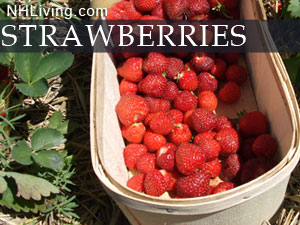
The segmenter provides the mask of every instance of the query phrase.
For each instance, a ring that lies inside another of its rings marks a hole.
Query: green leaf
[[[32,81],[35,82],[42,78],[44,78],[48,79],[54,76],[58,75],[62,73],[66,70],[72,65],[74,58],[72,54],[67,52],[55,52],[47,55],[43,56],[38,66],[36,71],[33,75],[32,77]]]
[[[34,162],[31,159],[31,154],[32,154],[31,150],[27,144],[25,140],[21,140],[23,141],[20,141],[13,147],[12,152],[12,158],[19,163],[23,165],[30,165]]]
[[[10,57],[8,53],[6,52],[0,52],[0,64],[7,66],[10,66]]]
[[[0,193],[3,193],[7,188],[7,183],[3,177],[0,177]]]
[[[61,170],[63,168],[64,162],[63,158],[61,157],[59,153],[53,150],[49,151],[45,150],[38,152],[35,154],[33,156],[34,161],[39,165],[57,171]]]
[[[14,0],[0,0],[0,5],[14,5],[15,4]]]
[[[2,9],[0,7],[0,20],[10,20],[11,21],[12,20],[11,17],[7,16],[6,12]]]
[[[69,129],[69,120],[67,120],[67,121],[58,126],[57,130],[63,134],[67,134]]]
[[[15,56],[15,64],[17,72],[20,77],[24,82],[29,83],[31,80],[32,82],[32,77],[40,61],[41,55],[40,53],[27,52],[23,52],[21,53],[16,53]]]
[[[296,18],[300,17],[300,1],[298,0],[290,0],[289,5],[287,11],[289,11],[291,14],[291,16]]]
[[[44,96],[47,92],[49,87],[48,83],[46,79],[42,79],[38,81],[37,82],[30,85],[30,84],[23,83],[15,84],[16,88],[22,93],[27,96],[34,97],[40,97]]]
[[[57,146],[64,143],[65,141],[64,136],[58,131],[54,129],[50,128],[38,128],[33,134],[31,140],[31,145],[34,150],[38,150],[51,148]]]
[[[297,79],[297,78],[299,75],[299,69],[300,61],[300,57],[291,57],[293,58],[285,59],[283,60],[285,65],[290,78],[292,83],[294,83]]]
[[[49,128],[57,129],[61,124],[62,122],[62,114],[59,112],[55,112],[49,120]]]

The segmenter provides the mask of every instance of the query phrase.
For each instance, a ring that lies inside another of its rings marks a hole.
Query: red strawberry
[[[174,120],[172,116],[168,113],[163,112],[159,112],[154,115],[149,124],[150,127],[153,132],[163,135],[166,135],[170,133],[174,128]]]
[[[221,146],[221,150],[220,154],[225,155],[225,156],[228,155],[236,153],[239,148],[239,137],[237,131],[232,128],[228,128],[230,129],[225,129],[218,132],[215,137],[218,142],[219,142]]]
[[[192,71],[184,71],[184,72],[178,75],[179,83],[179,87],[184,90],[191,91],[195,91],[198,87],[198,82],[197,75]]]
[[[162,20],[160,17],[148,15],[145,15],[141,17],[140,20],[144,21],[155,20]],[[150,52],[149,54],[151,54]]]
[[[170,20],[179,20],[183,19],[185,11],[187,10],[188,6],[188,0],[164,0],[163,3],[164,11],[165,11],[167,15]]]
[[[215,92],[217,90],[218,86],[218,82],[211,74],[207,72],[203,72],[198,76],[199,84],[199,92],[206,91],[210,91]]]
[[[137,123],[143,121],[149,113],[149,109],[148,105],[146,101],[143,97],[133,94],[129,93],[131,94],[122,95],[116,107],[116,112],[118,116],[118,117],[123,125],[128,126],[132,125],[133,123]]]
[[[189,7],[187,13],[188,17],[191,18],[197,15],[203,14],[207,14],[210,10],[210,5],[207,0],[192,0],[194,1],[190,1]]]
[[[168,112],[171,107],[171,105],[170,101],[162,99],[159,99],[151,97],[145,97],[145,101],[146,100],[149,107],[150,113],[164,112]]]
[[[147,173],[144,182],[144,187],[146,194],[154,196],[160,196],[164,193],[166,192],[169,182],[169,176],[165,176],[158,170],[154,170],[151,172]]]
[[[234,64],[229,66],[226,72],[226,78],[228,81],[232,81],[239,85],[242,85],[248,78],[248,73],[244,67],[240,65]]]
[[[192,62],[189,62],[184,65],[184,70],[186,71],[190,71],[190,70],[196,73],[197,73],[197,71],[195,67],[190,63]]]
[[[161,74],[167,70],[168,64],[168,58],[166,58],[163,54],[159,53],[149,53],[143,63],[143,70],[148,73]]]
[[[203,139],[212,139],[214,140],[216,133],[217,132],[209,131],[207,132],[201,133],[195,136],[194,140],[194,144],[198,145]]]
[[[135,6],[134,1],[136,0],[130,0],[127,5],[126,5],[124,10],[127,12],[127,19],[130,20],[139,20],[142,16],[142,15],[137,9]],[[122,54],[124,55],[123,52]]]
[[[214,77],[220,80],[223,80],[225,78],[225,74],[227,67],[226,62],[223,60],[219,58],[218,57],[215,61],[215,63],[212,68],[210,72]]]
[[[219,154],[221,150],[221,146],[220,145],[216,140],[209,138],[203,138],[201,139],[197,139],[197,146],[199,146],[201,150],[205,153],[206,157],[206,160],[209,161],[213,160],[217,158],[218,158]]]
[[[145,119],[144,121],[144,125],[149,126],[149,124],[151,120],[156,113],[149,113]]]
[[[224,60],[230,65],[231,64],[237,64],[239,60],[241,54],[239,53],[219,53],[218,56]]]
[[[240,133],[244,136],[246,137],[253,136],[257,136],[262,134],[267,133],[268,127],[268,122],[266,117],[265,116],[265,115],[258,111],[253,111],[255,112],[246,113],[248,114],[244,115],[240,121],[239,128]]]
[[[192,136],[191,132],[189,128],[186,124],[176,124],[174,130],[169,134],[169,138],[172,143],[178,146],[183,143],[188,142],[189,142]]]
[[[175,145],[170,143],[165,143],[167,144],[162,145],[158,151],[157,150],[156,157],[157,155],[156,162],[157,164],[160,168],[170,172],[174,170],[175,162],[175,155],[176,147]]]
[[[167,99],[165,100],[173,101],[179,93],[179,91],[177,85],[173,82],[169,81],[162,96],[162,99]]]
[[[146,153],[147,153],[147,149],[144,145],[140,144],[128,144],[124,149],[123,155],[124,157],[125,165],[130,169],[136,169],[136,165],[137,161],[140,157]]]
[[[132,82],[138,82],[142,80],[143,78],[143,70],[142,72],[143,59],[138,57],[134,57],[128,59],[121,65],[117,68],[118,74],[122,77]]]
[[[183,91],[175,98],[174,103],[174,107],[179,110],[183,112],[186,112],[190,110],[194,110],[197,106],[198,102],[197,103],[197,98],[195,95],[188,91]]]
[[[125,79],[123,79],[120,84],[119,88],[121,96],[122,95],[127,93],[131,93],[136,94],[138,90],[137,85],[133,82],[129,81]]]
[[[107,15],[106,19],[109,20],[120,20],[127,19],[128,17],[127,13],[125,9],[128,3],[126,0],[123,0],[119,2],[115,4],[115,5],[108,9]]]
[[[232,154],[228,156],[224,162],[223,160],[222,166],[222,170],[220,176],[220,178],[224,181],[228,181],[237,180],[239,177],[240,173],[242,169],[242,162],[240,157],[236,154]]]
[[[180,176],[179,172],[176,170],[172,171],[174,172],[169,173],[170,180],[169,183],[167,190],[168,191],[173,191],[177,188],[176,187],[177,180]]]
[[[216,128],[215,126],[215,131],[218,132],[222,130],[230,128],[234,128],[235,126],[236,125],[225,116],[220,116],[222,117],[218,117],[217,124]]]
[[[176,194],[182,197],[197,197],[204,196],[208,194],[209,187],[210,175],[209,174],[201,170],[191,175],[185,177],[181,177],[177,180],[176,187]]]
[[[142,92],[152,97],[161,97],[165,91],[167,86],[167,80],[162,75],[158,74],[148,74],[143,80],[141,84],[141,86]]]
[[[189,175],[193,173],[202,166],[202,164],[206,162],[205,153],[196,145],[195,145],[188,143],[183,143],[178,147],[175,155],[176,165],[177,168],[179,172],[185,175]]]
[[[216,159],[209,161],[203,164],[200,169],[210,174],[211,178],[215,178],[219,176],[220,172],[221,172],[222,166],[218,158],[217,157]]]
[[[158,17],[162,19],[166,19],[166,15],[163,9],[163,1],[161,0],[159,2],[158,0],[157,6],[151,11],[151,15],[154,16]]]
[[[140,173],[142,174],[137,174],[130,178],[127,183],[127,187],[128,187],[134,190],[139,192],[143,192],[144,190],[144,184],[145,174]]]
[[[157,5],[156,0],[135,0],[135,7],[139,10],[143,12],[148,11],[150,11],[154,9]]]
[[[175,124],[179,124],[183,122],[183,118],[184,116],[182,112],[178,110],[174,109],[173,109],[169,111],[169,114],[173,117],[174,121]]]
[[[149,151],[154,152],[156,152],[162,145],[166,143],[166,140],[163,135],[157,134],[150,131],[146,131],[145,135],[144,136],[143,144],[147,147]]]
[[[184,124],[187,124],[191,129],[192,126],[190,118],[192,114],[194,111],[195,110],[190,110],[186,112],[185,111],[184,118]]]
[[[219,0],[220,4],[226,8],[227,9],[234,9],[238,7],[238,0]]]
[[[218,103],[218,100],[216,96],[213,92],[209,91],[204,91],[200,93],[198,97],[199,105],[199,107],[204,108],[205,108],[211,111],[215,111],[217,107]]]
[[[122,126],[122,136],[128,141],[132,143],[141,143],[143,139],[144,133],[145,135],[146,130],[145,125],[144,127],[143,123],[135,123],[128,127]]]
[[[274,156],[277,151],[278,145],[277,147],[277,143],[273,137],[268,134],[262,134],[256,138],[252,145],[252,152],[258,157],[263,157],[270,158],[270,159]]]
[[[196,132],[201,133],[212,130],[216,125],[217,123],[217,117],[213,112],[206,109],[200,108],[198,109],[196,109],[192,114],[190,119],[192,126]]]
[[[217,8],[218,7],[220,3],[219,4],[218,0],[208,0],[209,3],[212,8]]]
[[[146,153],[143,155],[137,160],[136,167],[138,171],[145,174],[150,172],[156,169],[156,154]]]
[[[226,83],[221,90],[220,89],[219,96],[220,100],[226,103],[233,103],[237,102],[240,98],[241,94],[240,88],[235,82],[231,81],[230,81]]]
[[[191,61],[192,65],[196,68],[198,72],[207,72],[211,70],[214,64],[214,60],[212,56],[205,53],[195,53]]]
[[[220,183],[213,189],[212,194],[215,194],[219,193],[232,189],[236,186],[234,183],[230,182],[222,182]]]
[[[172,58],[168,58],[168,66],[166,71],[166,75],[168,79],[175,79],[179,76],[177,75],[181,73],[184,71],[184,64],[182,60],[177,58],[171,57]]]
[[[247,160],[251,159],[255,157],[255,155],[252,151],[252,145],[255,139],[256,138],[248,138],[244,140],[239,151],[239,152],[245,160]]]

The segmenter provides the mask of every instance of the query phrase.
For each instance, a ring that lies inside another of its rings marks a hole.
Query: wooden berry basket
[[[154,197],[139,193],[127,188],[128,173],[123,158],[124,143],[120,130],[117,116],[115,112],[115,107],[120,97],[118,87],[117,72],[112,60],[107,53],[94,53],[91,88],[90,130],[91,140],[91,155],[94,170],[106,191],[117,203],[132,224],[156,225],[165,224],[190,224],[213,225],[221,224],[240,225],[258,225],[271,218],[279,207],[283,200],[289,178],[300,157],[299,142],[299,126],[300,122],[297,102],[289,79],[280,57],[277,53],[249,53],[245,55],[245,62],[252,79],[242,86],[242,95],[240,101],[233,105],[219,104],[218,115],[232,116],[243,109],[250,111],[258,109],[268,116],[271,127],[272,135],[276,137],[279,143],[280,151],[277,157],[279,163],[271,171],[248,183],[228,191],[219,194],[197,198],[181,199],[170,199],[166,197]],[[244,19],[265,19],[264,12],[261,1],[249,0],[241,0],[241,13]],[[94,0],[93,7],[110,7],[117,0]],[[273,47],[272,41],[268,40],[271,48]],[[269,38],[266,31],[264,38]]]

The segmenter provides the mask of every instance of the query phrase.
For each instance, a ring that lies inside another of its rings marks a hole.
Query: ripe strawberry
[[[252,145],[252,152],[258,157],[260,157],[273,158],[273,157],[277,151],[278,146],[276,141],[273,137],[268,134],[262,134],[255,139]]]
[[[204,196],[208,194],[209,187],[210,175],[207,173],[203,171],[199,170],[199,171],[191,175],[184,177],[180,177],[177,181],[176,188],[176,194],[182,197],[197,197]]]
[[[127,13],[125,9],[128,3],[126,0],[123,0],[119,2],[115,4],[115,5],[108,9],[107,15],[106,19],[109,20],[120,20],[127,19],[128,17]]]
[[[239,60],[241,54],[239,53],[219,53],[218,56],[222,59],[226,61],[229,65],[233,64],[237,64]]]
[[[153,171],[146,174],[144,182],[144,187],[146,194],[154,196],[160,196],[164,193],[166,192],[169,182],[169,176],[165,176],[158,170],[153,170]]]
[[[240,88],[235,82],[231,81],[229,81],[222,87],[219,93],[219,99],[224,102],[227,103],[233,103],[237,102],[240,98],[241,94]]]
[[[157,5],[156,0],[135,0],[135,7],[139,10],[143,12],[150,11],[154,9]]]
[[[125,164],[129,169],[136,169],[136,165],[137,161],[140,157],[146,153],[147,153],[147,148],[144,146],[146,145],[138,144],[128,144],[124,149],[123,153]]]
[[[125,79],[123,79],[120,84],[119,88],[121,96],[122,95],[127,93],[131,93],[136,94],[138,90],[137,85],[133,82],[129,81]]]
[[[189,0],[164,0],[163,3],[164,11],[165,11],[167,15],[170,20],[179,20],[183,19],[185,13],[188,7],[189,2],[187,1]]]
[[[156,113],[149,113],[146,118],[145,117],[144,124],[145,126],[149,126],[149,124],[151,120]]]
[[[213,56],[209,55],[205,53],[195,53],[192,58],[191,62],[194,67],[196,68],[198,72],[207,72],[211,70],[214,64],[214,60]]]
[[[170,101],[163,99],[159,99],[151,97],[145,97],[145,99],[149,107],[150,113],[164,112],[168,112],[171,107],[171,105]]]
[[[151,131],[146,131],[145,135],[144,136],[143,144],[147,147],[150,152],[156,152],[162,145],[166,143],[166,140],[163,135],[158,134],[154,133]]]
[[[175,155],[176,166],[179,172],[185,175],[189,175],[193,173],[202,166],[202,164],[206,162],[205,153],[196,145],[195,145],[188,143],[183,143],[178,147],[176,152]]]
[[[190,1],[188,10],[187,11],[188,18],[191,18],[197,15],[203,14],[207,14],[210,10],[211,7],[210,6],[209,2],[206,0],[193,0],[195,1]]]
[[[199,92],[206,91],[210,91],[215,92],[217,90],[218,86],[218,82],[211,74],[207,72],[203,72],[198,76],[199,84]]]
[[[202,139],[197,139],[197,146],[199,146],[201,150],[205,153],[206,157],[206,160],[209,161],[213,160],[217,158],[218,158],[219,154],[221,150],[221,146],[220,145],[216,140],[209,138],[200,138]]]
[[[169,114],[173,117],[175,125],[176,124],[181,124],[183,122],[183,118],[184,116],[182,112],[176,109],[173,109],[169,111]]]
[[[195,91],[198,87],[198,81],[196,73],[195,73],[192,71],[184,71],[184,72],[178,75],[179,85],[180,88],[184,90],[191,91]]]
[[[225,116],[220,116],[222,117],[218,117],[217,124],[217,125],[214,130],[217,132],[218,132],[225,129],[231,128],[235,128],[235,124]]]
[[[174,82],[170,81],[169,81],[162,96],[162,99],[167,99],[165,100],[173,101],[179,93],[178,87],[177,86]]]
[[[219,80],[223,80],[225,78],[225,74],[227,67],[226,62],[223,60],[219,58],[216,58],[215,63],[212,68],[210,72],[213,76]]]
[[[219,0],[220,4],[227,9],[234,9],[238,7],[238,0]]]
[[[164,112],[159,112],[154,115],[149,124],[150,127],[153,132],[163,135],[166,135],[170,133],[174,128],[174,120],[172,116],[168,113]]]
[[[190,70],[196,73],[197,73],[197,71],[195,67],[193,66],[191,62],[189,62],[184,65],[184,70],[186,71],[190,71]]]
[[[175,98],[174,103],[174,107],[179,110],[183,112],[187,112],[187,111],[196,109],[198,102],[197,103],[197,98],[195,95],[188,91],[183,91]]]
[[[222,166],[222,170],[220,176],[220,177],[223,181],[227,181],[238,180],[239,177],[242,169],[242,162],[241,157],[237,154],[232,154],[228,156],[224,162],[223,160]]]
[[[180,173],[176,170],[175,170],[170,173],[169,174],[169,178],[170,178],[168,186],[167,191],[174,191],[176,188],[177,179],[180,177]]]
[[[228,81],[232,81],[241,86],[248,78],[248,73],[244,67],[240,65],[234,64],[228,67],[226,71],[226,78]]]
[[[211,8],[217,8],[218,7],[220,3],[219,4],[218,0],[208,0],[209,4],[210,4]]]
[[[148,15],[143,15],[140,19],[141,21],[158,20],[156,21],[161,20],[162,20],[160,17]],[[146,29],[145,33],[148,33],[146,32],[147,30],[146,28],[145,31]],[[150,52],[149,54],[151,54]]]
[[[162,75],[158,74],[149,74],[142,80],[141,87],[142,92],[152,97],[161,97],[165,91],[167,86],[167,80]]]
[[[130,0],[127,5],[126,5],[124,10],[127,12],[127,19],[130,20],[139,20],[142,16],[141,12],[139,12],[135,6],[135,0]],[[123,52],[122,54],[124,55]]]
[[[140,157],[137,161],[136,163],[136,167],[138,171],[145,174],[150,172],[156,169],[156,155],[151,153],[146,153]]]
[[[253,111],[255,112],[246,113],[248,114],[244,115],[240,121],[239,128],[240,133],[244,136],[246,137],[253,136],[257,136],[262,134],[267,133],[268,127],[268,122],[266,117],[265,116],[265,115],[258,111]]]
[[[206,109],[201,108],[197,108],[192,114],[190,119],[193,128],[196,132],[201,133],[212,130],[216,125],[217,123],[217,117],[213,112]]]
[[[169,134],[169,138],[172,143],[178,146],[183,143],[188,142],[189,142],[192,136],[191,132],[189,128],[186,124],[176,124],[174,130]]]
[[[168,64],[168,58],[163,55],[164,54],[158,53],[149,53],[143,63],[143,70],[148,73],[161,74],[167,70]]]
[[[143,78],[143,70],[142,72],[143,59],[139,57],[134,57],[128,59],[122,64],[117,68],[118,74],[122,77],[132,82],[138,82],[142,80]]]
[[[146,101],[143,97],[133,94],[129,93],[131,94],[122,95],[116,107],[116,112],[118,116],[119,119],[123,125],[128,126],[132,125],[133,123],[137,123],[143,121],[149,113],[149,109],[148,105]]]
[[[222,182],[220,183],[213,189],[212,194],[215,194],[219,193],[232,189],[236,186],[234,183],[230,182]]]
[[[241,147],[239,151],[240,154],[242,155],[243,159],[248,160],[254,158],[255,158],[255,154],[252,151],[252,145],[255,139],[256,138],[249,138],[245,139],[241,145]]]
[[[162,19],[166,19],[166,14],[163,9],[163,1],[161,0],[159,1],[157,1],[157,6],[151,11],[151,15],[157,17],[158,17]]]
[[[143,192],[144,190],[144,184],[145,174],[139,173],[141,174],[137,174],[130,178],[127,183],[127,187],[128,187],[134,190],[139,192]]]
[[[187,124],[191,129],[192,126],[190,118],[192,114],[194,111],[195,110],[190,110],[186,112],[185,111],[184,118],[184,122],[183,120],[184,124]]]
[[[169,58],[168,59],[168,66],[166,71],[166,75],[168,79],[175,79],[179,76],[177,75],[181,73],[184,71],[184,64],[182,60],[177,58],[171,57]]]
[[[210,139],[214,140],[216,133],[217,132],[209,131],[207,132],[201,133],[195,136],[194,140],[194,144],[198,145],[201,141],[206,139]]]
[[[175,162],[175,155],[176,147],[175,145],[170,143],[165,143],[167,144],[162,145],[156,154],[156,163],[161,169],[165,169],[166,171],[170,172],[174,170]]]
[[[221,172],[222,166],[218,158],[214,158],[216,159],[207,162],[202,165],[200,169],[210,174],[211,178],[215,178],[219,176],[220,172]]]
[[[145,135],[146,130],[145,125],[144,127],[143,123],[135,123],[128,127],[122,126],[121,132],[122,130],[122,136],[128,141],[132,143],[141,143],[143,139],[144,133]]]
[[[205,108],[211,111],[215,111],[217,107],[218,103],[217,97],[216,96],[213,92],[209,91],[203,91],[198,95],[199,107],[204,108]]]
[[[225,129],[218,132],[215,137],[216,139],[220,144],[221,145],[221,149],[220,154],[225,156],[228,155],[236,153],[239,148],[239,137],[237,131],[232,128],[228,128],[230,129]]]

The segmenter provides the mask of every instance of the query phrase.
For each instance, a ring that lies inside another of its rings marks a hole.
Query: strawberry
[[[235,82],[231,81],[229,81],[222,87],[219,93],[219,99],[225,103],[233,103],[237,102],[240,98],[241,94],[240,88]]]
[[[139,57],[134,57],[128,59],[122,64],[117,68],[118,74],[122,77],[132,82],[138,82],[142,80],[143,78],[143,70],[142,72],[143,59]]]
[[[162,75],[158,74],[149,74],[142,80],[141,87],[142,92],[152,97],[161,97],[166,89],[167,85],[167,80]]]
[[[164,112],[168,112],[171,107],[171,105],[170,101],[163,99],[159,99],[151,97],[145,97],[145,99],[149,107],[150,113]]]
[[[199,84],[199,92],[206,91],[210,91],[215,92],[217,90],[218,86],[218,82],[211,74],[207,72],[203,72],[198,76]]]
[[[136,167],[138,171],[145,174],[150,172],[156,169],[156,155],[151,153],[145,153],[138,159],[136,163]]]
[[[157,166],[170,172],[174,170],[175,162],[175,155],[176,147],[175,145],[170,143],[165,143],[167,144],[162,145],[156,154],[156,162]]]
[[[109,20],[120,20],[127,19],[128,17],[127,13],[125,9],[128,3],[126,0],[123,0],[119,2],[115,4],[115,5],[108,9],[107,15],[106,19]]]
[[[142,121],[145,119],[149,112],[149,107],[146,101],[143,97],[134,94],[128,93],[130,94],[122,95],[116,107],[116,112],[118,116],[119,119],[123,125],[128,126],[132,125],[133,123],[137,123]]]
[[[232,65],[231,65],[227,68],[225,76],[228,81],[232,81],[234,82],[240,86],[248,79],[248,74],[247,70],[243,66],[235,64],[234,64]]]
[[[157,6],[151,11],[151,15],[157,17],[161,18],[162,19],[166,19],[166,15],[163,9],[163,1],[161,0],[157,2]]]
[[[122,126],[121,132],[122,130],[122,136],[128,141],[132,143],[141,143],[143,139],[143,137],[146,131],[146,129],[143,123],[135,123],[128,127]]]
[[[212,130],[216,125],[217,121],[217,117],[213,112],[206,109],[201,108],[197,108],[192,114],[190,119],[193,128],[196,132],[201,133]]]
[[[174,126],[174,120],[172,116],[168,113],[163,112],[159,112],[154,115],[149,124],[150,127],[153,132],[163,135],[166,135],[170,133],[173,130]]]
[[[255,155],[252,151],[252,145],[255,139],[256,138],[248,138],[244,140],[239,151],[240,154],[242,155],[243,159],[247,160],[251,159],[255,157]]]
[[[146,174],[144,182],[144,187],[146,194],[154,196],[160,196],[164,193],[166,192],[169,182],[169,176],[167,176],[163,175],[161,171],[157,170],[154,170]]]
[[[151,120],[154,116],[156,113],[149,113],[145,119],[144,121],[144,125],[149,126],[149,124]]]
[[[182,112],[178,110],[174,109],[173,109],[169,111],[169,114],[173,117],[174,121],[175,124],[179,124],[183,122],[183,118],[184,116]]]
[[[202,140],[208,139],[212,139],[214,140],[216,133],[217,132],[209,131],[208,132],[204,132],[199,134],[195,136],[194,140],[194,144],[198,145]]]
[[[239,53],[219,53],[218,56],[222,59],[226,61],[229,65],[233,64],[237,64],[239,60],[241,54]]]
[[[192,126],[190,118],[192,114],[194,111],[195,110],[190,110],[186,112],[185,111],[184,117],[184,121],[183,119],[184,124],[187,124],[191,129]]]
[[[129,169],[136,169],[136,165],[137,161],[140,157],[146,153],[147,153],[147,148],[144,146],[146,145],[138,144],[128,144],[124,149],[123,153],[125,164]]]
[[[179,85],[180,88],[184,90],[191,91],[195,91],[198,87],[198,81],[196,73],[195,73],[192,71],[184,71],[184,72],[178,75]]]
[[[182,197],[197,197],[204,196],[208,194],[209,187],[210,175],[207,173],[203,171],[199,170],[199,171],[191,175],[185,177],[181,177],[177,180],[176,187],[176,194]]]
[[[166,75],[168,79],[175,79],[179,76],[177,75],[181,73],[184,71],[184,64],[182,60],[177,58],[171,57],[169,58],[168,59],[168,66],[166,71]]]
[[[185,175],[189,175],[193,173],[202,166],[202,164],[206,162],[205,153],[196,145],[195,145],[188,143],[182,143],[177,149],[175,156],[176,166],[179,172]]]
[[[221,149],[220,154],[225,156],[228,155],[236,153],[239,148],[239,137],[237,132],[233,128],[230,128],[219,131],[216,135],[215,138],[219,143],[221,145]]]
[[[169,138],[172,143],[178,146],[183,143],[188,142],[189,142],[192,136],[191,132],[189,128],[186,124],[176,124],[174,130],[169,134]]]
[[[235,128],[235,124],[231,121],[225,116],[220,116],[222,117],[218,117],[217,124],[217,125],[214,130],[217,132],[218,132],[225,129],[231,128]]]
[[[135,7],[139,10],[143,12],[150,11],[154,9],[157,5],[156,0],[135,0]]]
[[[270,158],[270,159],[274,156],[277,151],[278,145],[277,147],[277,143],[273,137],[268,134],[262,134],[255,139],[252,145],[252,152],[258,157],[263,157]]]
[[[220,183],[213,189],[212,194],[215,194],[219,193],[232,189],[236,186],[234,183],[230,182],[222,182]]]
[[[219,4],[218,0],[208,0],[209,3],[212,8],[217,8],[218,7],[220,3]]]
[[[138,90],[137,85],[135,83],[125,79],[123,79],[120,84],[119,89],[121,95],[128,93],[131,93],[136,94]]]
[[[165,11],[167,15],[170,20],[180,20],[184,18],[184,14],[188,7],[189,2],[187,1],[189,0],[164,0],[163,3],[164,11]]]
[[[135,0],[130,0],[127,5],[126,5],[124,10],[127,12],[127,19],[130,20],[139,20],[142,16],[141,12],[139,12],[135,6]],[[122,54],[124,55],[123,52]]]
[[[208,161],[214,160],[214,159],[218,158],[219,154],[221,150],[221,146],[220,145],[216,140],[209,138],[200,138],[202,139],[197,139],[196,144],[197,142],[197,146],[199,146],[201,150],[205,153],[206,159]]]
[[[138,192],[143,192],[144,190],[144,184],[145,174],[139,173],[141,174],[137,174],[130,178],[127,183],[127,187],[128,187]]]
[[[239,126],[239,130],[242,135],[246,137],[253,136],[257,136],[262,134],[267,133],[268,127],[268,122],[266,117],[265,116],[265,115],[258,111],[253,111],[255,112],[246,113],[248,114],[244,115],[240,121]]]
[[[167,70],[168,64],[168,58],[163,55],[164,54],[158,53],[149,53],[143,63],[143,70],[148,73],[152,73],[160,75],[161,74]]]
[[[170,173],[169,174],[169,178],[170,178],[168,186],[167,191],[174,191],[176,188],[177,179],[180,177],[180,173],[176,170],[175,170]]]
[[[162,95],[162,99],[167,99],[165,100],[173,101],[179,93],[178,87],[177,86],[174,82],[170,81],[167,84],[167,85],[163,94]]]
[[[216,96],[213,92],[209,91],[203,91],[198,95],[199,107],[204,108],[205,108],[211,111],[215,111],[217,107],[218,103],[218,100]]]
[[[158,134],[154,133],[151,131],[146,131],[146,132],[144,136],[143,144],[147,147],[149,151],[154,152],[156,152],[162,145],[166,143],[166,140],[163,135]]]
[[[183,112],[186,112],[190,110],[194,110],[197,106],[198,102],[197,103],[197,98],[195,95],[188,91],[183,91],[175,98],[174,103],[174,107],[179,110]]]
[[[210,10],[211,7],[210,6],[209,2],[206,0],[192,0],[194,1],[190,1],[189,6],[187,12],[188,18],[191,18],[198,15],[203,14],[207,14]]]
[[[220,176],[220,177],[223,181],[227,181],[238,180],[240,173],[242,169],[242,161],[240,156],[236,154],[232,154],[228,156],[224,162],[223,160],[222,166],[222,170]]]
[[[227,67],[226,63],[223,59],[217,58],[216,57],[215,63],[212,68],[210,72],[213,76],[219,80],[223,80],[225,78],[225,74]]]
[[[191,62],[194,67],[196,68],[198,72],[207,72],[211,70],[214,64],[214,60],[213,56],[205,53],[195,53],[192,58]]]
[[[184,65],[184,70],[186,71],[190,71],[190,70],[196,73],[197,73],[197,71],[195,67],[193,66],[191,62],[189,62]]]
[[[206,162],[202,165],[200,169],[210,174],[211,178],[215,178],[219,176],[220,172],[221,172],[222,166],[218,158],[215,159],[207,162]]]
[[[238,0],[218,0],[222,6],[226,8],[227,9],[234,9],[238,7]]]

